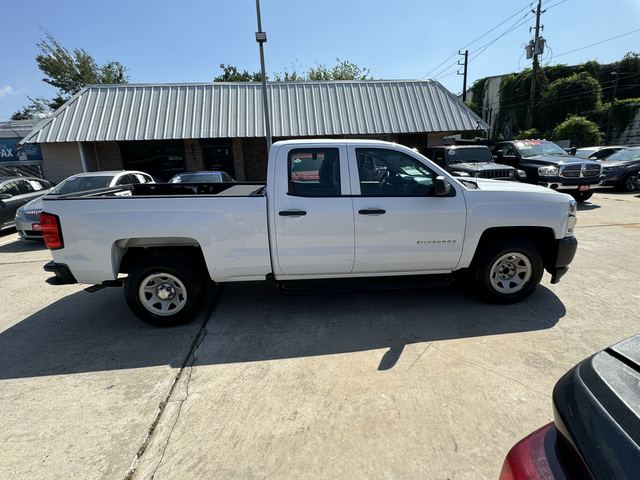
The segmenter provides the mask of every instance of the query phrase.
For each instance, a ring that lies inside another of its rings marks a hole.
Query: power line
[[[487,50],[491,46],[500,39],[513,31],[519,27],[527,23],[529,19],[530,11],[504,31],[496,37],[469,53],[473,56],[468,60],[470,62],[475,59]],[[445,78],[456,73],[457,69],[457,59],[456,62],[448,65],[448,66],[441,70],[439,75],[435,76],[435,79]],[[455,65],[456,67],[452,72],[448,69]]]
[[[595,46],[614,40],[620,38],[630,35],[634,33],[640,32],[640,28],[634,30],[612,37],[601,41],[590,44],[571,50],[555,55],[555,58],[562,56],[582,50]]]
[[[505,23],[525,10],[531,8],[534,2],[532,1],[525,6],[490,29],[465,45],[456,50],[457,51],[453,53],[439,64],[424,75],[424,77],[428,77],[434,72],[440,70],[440,67],[446,63],[450,59],[457,55],[458,51],[463,50],[473,44],[504,24]],[[446,70],[447,66],[444,70]]]

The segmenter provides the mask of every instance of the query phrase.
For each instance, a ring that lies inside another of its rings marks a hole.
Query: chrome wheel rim
[[[141,283],[139,289],[139,298],[143,306],[152,313],[161,316],[167,316],[174,315],[180,311],[185,307],[187,300],[187,292],[183,283],[176,276],[163,272],[158,272],[147,276]]]
[[[497,291],[504,294],[511,294],[516,293],[523,289],[532,276],[532,265],[528,257],[521,253],[517,252],[509,252],[499,257],[493,264],[490,270],[490,281],[493,288]]]

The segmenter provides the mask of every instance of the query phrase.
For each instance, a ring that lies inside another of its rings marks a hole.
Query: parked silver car
[[[154,183],[153,178],[147,173],[136,171],[102,171],[100,172],[90,172],[74,175],[66,179],[49,191],[47,195],[60,195],[122,185],[148,183]],[[18,208],[15,215],[15,224],[21,239],[42,239],[39,221],[42,210],[42,199],[40,197]]]

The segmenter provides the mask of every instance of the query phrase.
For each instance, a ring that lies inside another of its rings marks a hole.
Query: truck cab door
[[[466,219],[466,207],[461,188],[453,183],[447,196],[435,196],[435,178],[441,174],[429,166],[425,158],[410,151],[375,146],[375,147],[348,145],[355,224],[355,254],[354,273],[406,274],[424,272],[450,271],[456,267],[461,257]],[[369,171],[372,164],[384,164],[386,171],[380,178],[372,179]]]
[[[342,144],[320,144],[311,144],[282,146],[277,153],[275,173],[272,179],[274,183],[274,196],[270,211],[271,224],[274,228],[271,237],[271,245],[276,254],[272,256],[275,271],[281,278],[288,275],[299,277],[351,273],[354,260],[354,222],[346,147]]]

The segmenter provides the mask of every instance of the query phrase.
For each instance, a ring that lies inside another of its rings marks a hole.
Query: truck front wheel
[[[189,259],[178,256],[153,255],[137,263],[130,273],[125,283],[124,293],[127,304],[135,315],[142,320],[152,325],[166,327],[181,325],[193,319],[202,304],[205,277],[193,268]]]
[[[520,301],[530,295],[535,289],[541,280],[543,272],[543,261],[539,251],[533,243],[523,239],[513,239],[515,240],[497,242],[491,245],[486,245],[480,253],[475,265],[474,274],[476,285],[482,298],[493,303],[512,303]]]

